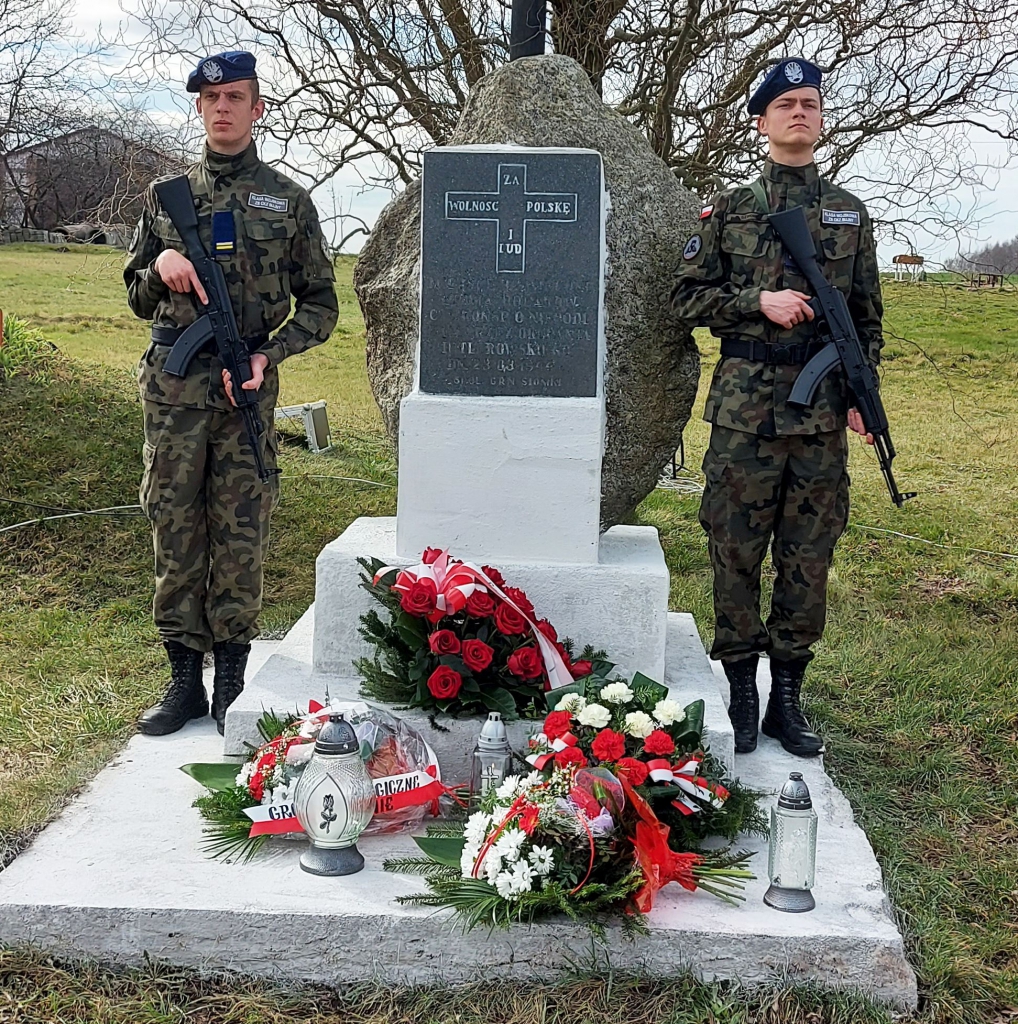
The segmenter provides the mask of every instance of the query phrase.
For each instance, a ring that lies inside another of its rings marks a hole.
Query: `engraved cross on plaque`
[[[526,224],[531,221],[558,222],[576,222],[577,193],[533,193],[527,191],[527,164],[498,164],[498,192],[445,192],[445,218],[451,220],[491,221],[497,223],[496,272],[501,273],[524,273],[526,259]]]

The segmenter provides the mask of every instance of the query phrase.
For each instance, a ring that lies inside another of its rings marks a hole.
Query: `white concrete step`
[[[811,982],[860,992],[904,1010],[916,1006],[916,982],[883,892],[879,866],[846,801],[817,762],[794,759],[768,740],[752,755],[736,758],[737,771],[746,783],[765,792],[768,805],[791,769],[804,772],[820,818],[815,912],[783,915],[761,903],[766,884],[766,843],[753,837],[740,844],[756,853],[752,866],[760,877],[748,886],[746,904],[733,908],[703,893],[689,894],[673,885],[662,892],[648,921],[651,934],[629,942],[618,927],[609,927],[606,947],[592,946],[588,929],[562,920],[490,934],[481,928],[465,935],[448,913],[398,906],[394,896],[421,890],[421,880],[382,872],[382,860],[415,849],[408,836],[370,838],[360,843],[368,868],[344,879],[320,879],[302,872],[297,864],[302,842],[279,839],[247,866],[209,860],[200,850],[202,822],[191,804],[203,790],[178,768],[186,762],[219,760],[222,744],[210,718],[166,738],[134,737],[123,752],[35,842],[0,875],[0,944],[28,943],[61,956],[94,958],[115,964],[141,965],[147,957],[203,972],[232,971],[286,981],[340,984],[373,979],[391,985],[464,982],[497,976],[528,980],[561,978],[596,955],[617,970],[665,977],[687,968],[704,979],[737,979],[748,985]]]

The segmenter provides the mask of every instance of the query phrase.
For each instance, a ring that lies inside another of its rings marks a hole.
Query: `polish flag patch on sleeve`
[[[714,205],[708,205],[703,208],[699,219],[702,220],[709,218],[712,214],[714,209]]]

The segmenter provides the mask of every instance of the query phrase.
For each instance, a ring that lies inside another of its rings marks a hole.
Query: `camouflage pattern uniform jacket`
[[[140,502],[153,524],[156,568],[155,620],[162,638],[205,651],[216,641],[246,643],[256,635],[269,516],[278,498],[277,476],[265,485],[258,479],[239,415],[232,409],[222,383],[222,364],[211,345],[195,358],[185,379],[166,374],[162,368],[171,348],[152,342],[139,361],[138,378],[145,418],[144,474]],[[187,171],[195,199],[200,234],[207,251],[212,252],[212,214],[230,211],[236,250],[222,264],[241,335],[270,361],[259,396],[267,466],[275,468],[277,449],[273,420],[278,390],[277,364],[283,359],[326,341],[338,318],[333,267],[312,200],[306,190],[258,159],[255,143],[232,158],[206,150],[201,160]],[[185,328],[201,315],[196,297],[168,290],[152,266],[164,248],[184,252],[183,242],[150,188],[127,258],[124,274],[130,306],[135,314],[159,327]]]
[[[700,518],[708,536],[714,574],[716,628],[713,657],[732,660],[764,650],[787,660],[807,659],[825,624],[827,575],[835,544],[848,521],[847,426],[848,397],[843,373],[836,369],[820,387],[813,407],[790,406],[787,399],[801,367],[722,356],[712,378],[703,418],[714,425],[704,462],[706,483]],[[707,326],[719,338],[776,346],[800,345],[813,339],[812,324],[804,322],[787,331],[766,318],[760,310],[760,292],[792,289],[810,295],[808,283],[789,258],[750,186],[741,186],[721,192],[703,212],[699,229],[688,239],[673,296],[674,308],[690,326]],[[770,211],[804,206],[825,277],[845,294],[861,340],[875,366],[882,346],[880,289],[872,224],[863,204],[851,194],[820,178],[815,165],[790,167],[766,161],[761,178]],[[761,564],[771,540],[776,576],[770,618],[763,624],[759,612]]]

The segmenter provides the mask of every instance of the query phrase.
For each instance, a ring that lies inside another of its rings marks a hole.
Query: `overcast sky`
[[[1006,143],[979,134],[971,139],[978,161],[999,169],[986,174],[982,188],[976,192],[966,189],[947,197],[957,209],[977,208],[978,225],[974,226],[962,243],[962,250],[970,250],[987,241],[997,241],[1018,236],[1018,159],[1008,157]],[[385,189],[364,187],[357,172],[352,169],[338,174],[328,189],[319,189],[313,195],[324,216],[334,212],[338,208],[356,214],[371,224],[392,195]],[[84,42],[95,39],[101,28],[108,37],[121,28],[129,40],[138,36],[138,29],[122,11],[120,0],[92,0],[78,5],[70,18],[75,32]],[[183,62],[168,61],[165,66],[165,86],[147,98],[146,105],[157,119],[178,124],[187,98],[182,86],[190,67]],[[956,254],[959,245],[919,235],[916,250],[938,263]],[[902,243],[887,239],[880,244],[880,260],[888,264],[893,255],[904,250]],[[131,59],[130,48],[121,48],[113,58],[111,70]],[[348,248],[357,249],[364,238],[359,235]],[[232,48],[234,40],[223,38],[222,49]],[[267,146],[263,155],[269,160],[274,155]],[[133,5],[132,0],[122,0],[129,10]]]

